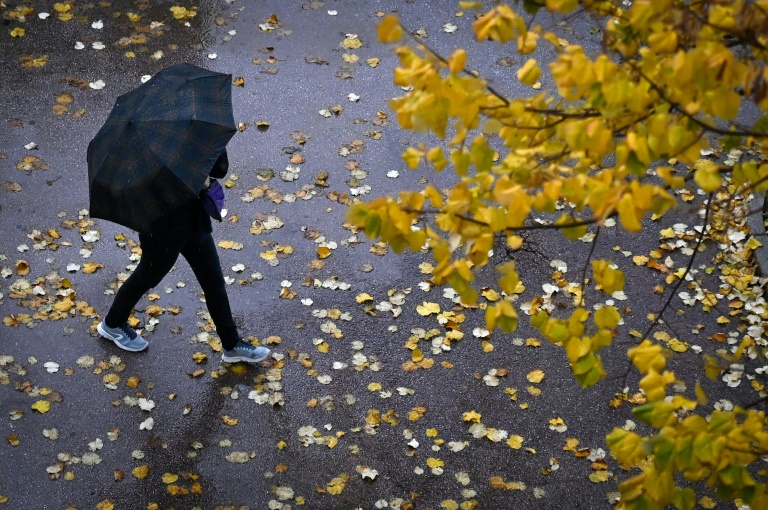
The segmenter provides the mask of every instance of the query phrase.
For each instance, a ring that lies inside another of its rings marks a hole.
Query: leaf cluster
[[[642,232],[647,217],[659,218],[682,203],[678,190],[694,187],[709,195],[703,225],[687,269],[667,277],[667,284],[684,282],[709,224],[721,221],[733,203],[768,188],[767,116],[750,126],[742,124],[740,114],[745,108],[768,112],[768,2],[763,0],[698,2],[635,0],[628,8],[611,1],[546,0],[524,2],[528,13],[543,8],[563,15],[578,9],[605,20],[601,53],[594,55],[538,25],[509,5],[498,4],[476,18],[473,25],[476,40],[515,45],[517,53],[528,58],[517,70],[516,79],[533,92],[525,97],[506,97],[481,76],[467,70],[467,52],[461,48],[444,58],[415,37],[400,45],[409,32],[395,15],[385,16],[379,27],[380,42],[400,44],[394,49],[400,61],[393,82],[409,91],[389,103],[403,129],[435,134],[446,142],[434,147],[409,147],[402,156],[409,169],[429,165],[438,173],[450,167],[459,179],[449,190],[430,187],[351,206],[348,221],[398,251],[428,249],[436,261],[432,283],[452,285],[466,305],[476,302],[475,273],[488,264],[494,244],[501,237],[511,251],[522,247],[522,230],[557,229],[569,240],[582,239],[592,225],[600,228],[615,218],[628,233]],[[620,485],[625,508],[694,508],[694,491],[675,486],[675,472],[691,480],[705,480],[724,499],[740,498],[755,508],[766,506],[766,487],[752,479],[747,467],[766,451],[765,415],[752,411],[718,411],[708,420],[694,412],[697,403],[680,396],[666,398],[666,386],[676,381],[673,371],[662,371],[666,363],[662,347],[646,338],[658,318],[628,355],[643,375],[640,386],[649,401],[635,415],[657,431],[647,438],[618,428],[607,437],[613,454],[624,466],[643,466],[643,473]],[[615,306],[601,306],[593,314],[579,302],[568,318],[555,318],[545,311],[532,314],[532,322],[550,342],[562,346],[575,376],[583,387],[593,385],[606,375],[598,351],[610,345],[623,316]],[[515,330],[519,322],[513,296],[520,279],[513,262],[499,266],[497,283],[502,299],[486,309],[487,329]],[[625,275],[611,259],[590,261],[593,288],[609,295],[623,290]],[[727,151],[739,146],[753,156],[727,163],[705,156],[714,147]],[[532,55],[553,55],[545,69]],[[543,90],[540,80],[546,72],[554,86]],[[587,289],[585,279],[577,283],[582,301]],[[482,9],[480,2],[463,2],[461,7]],[[726,213],[709,214],[716,205]]]

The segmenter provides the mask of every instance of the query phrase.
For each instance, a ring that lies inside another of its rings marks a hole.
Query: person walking
[[[140,86],[118,97],[106,121],[89,145],[87,152],[91,216],[108,220],[128,227],[138,232],[142,255],[136,269],[119,289],[107,315],[97,327],[98,333],[126,351],[144,351],[149,343],[128,325],[128,320],[135,305],[148,290],[158,285],[182,255],[190,265],[205,294],[206,304],[223,346],[222,361],[259,363],[270,355],[269,349],[242,341],[232,316],[222,271],[212,234],[211,215],[221,222],[222,189],[214,179],[225,177],[229,166],[226,145],[236,132],[231,103],[232,75],[215,72],[189,64],[180,64],[162,70]]]
[[[141,297],[152,288],[157,286],[173,267],[180,254],[187,260],[204,292],[207,307],[222,343],[222,360],[226,362],[260,362],[270,355],[269,349],[243,341],[240,337],[233,319],[215,243],[213,239],[211,218],[203,207],[201,198],[195,197],[156,220],[150,230],[139,232],[139,241],[142,252],[140,261],[135,270],[119,289],[108,313],[97,329],[101,336],[114,342],[118,347],[127,351],[142,351],[147,348],[148,342],[128,325],[128,319],[132,310]],[[201,195],[214,179],[221,179],[226,175],[228,168],[228,157],[225,150],[214,165]]]

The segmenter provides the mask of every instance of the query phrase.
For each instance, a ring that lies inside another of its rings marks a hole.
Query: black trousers
[[[204,292],[208,309],[222,343],[224,349],[232,349],[240,339],[232,316],[219,259],[211,233],[200,232],[181,241],[167,240],[142,234],[138,235],[143,255],[134,272],[121,286],[105,319],[107,326],[116,327],[127,321],[134,306],[145,293],[160,283],[176,262],[180,254],[187,260]]]

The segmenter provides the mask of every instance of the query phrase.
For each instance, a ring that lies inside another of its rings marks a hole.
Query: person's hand
[[[211,183],[211,179],[209,175],[206,179],[202,188],[202,190],[204,190],[208,189]]]

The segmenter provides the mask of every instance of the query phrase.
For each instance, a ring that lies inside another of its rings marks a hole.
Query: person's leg
[[[240,337],[233,319],[227,294],[222,270],[214,241],[210,233],[206,233],[182,246],[181,253],[190,265],[205,294],[207,307],[222,343],[222,347],[226,350],[231,350],[239,343]]]
[[[119,289],[112,305],[104,321],[107,327],[114,328],[121,326],[127,321],[133,308],[142,296],[149,290],[159,284],[175,263],[180,252],[177,246],[156,241],[150,237],[140,236],[140,243],[142,250],[142,255],[140,261],[135,270]]]

